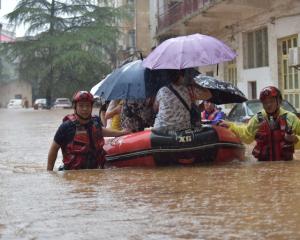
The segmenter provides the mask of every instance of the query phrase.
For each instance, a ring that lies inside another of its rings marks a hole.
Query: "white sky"
[[[18,2],[18,0],[0,0],[1,1],[0,18],[0,22],[5,24],[7,21],[3,16],[13,11],[16,6]],[[16,36],[19,37],[24,36],[25,32],[25,30],[24,26],[18,26],[16,29]],[[6,26],[2,27],[5,29],[6,29]],[[12,30],[14,29],[9,29]]]

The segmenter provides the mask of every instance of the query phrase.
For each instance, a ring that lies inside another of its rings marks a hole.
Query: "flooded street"
[[[57,128],[65,114],[72,110],[14,110],[0,109],[0,218],[0,239],[62,239],[66,240],[81,239],[129,239],[133,240],[146,239],[270,239],[300,239],[300,159],[291,162],[257,163],[252,157],[247,157],[247,161],[218,166],[177,167],[146,169],[113,169],[60,172],[46,172],[48,149]],[[55,170],[61,164],[61,153],[56,163]]]

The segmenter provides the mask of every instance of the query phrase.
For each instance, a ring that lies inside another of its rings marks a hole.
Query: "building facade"
[[[220,64],[218,74],[216,66],[208,66],[200,69],[201,72],[229,81],[238,86],[250,100],[257,98],[259,92],[264,86],[271,85],[278,86],[282,92],[285,99],[289,100],[299,111],[300,109],[300,82],[299,71],[295,68],[290,66],[288,59],[289,49],[300,46],[300,25],[298,24],[300,20],[300,0],[288,0],[284,1],[278,0],[183,0],[179,1],[171,0],[154,0],[149,2],[151,11],[150,20],[150,25],[152,42],[157,44],[170,37],[199,33],[214,36],[226,43],[237,52],[238,56],[234,61]]]
[[[28,83],[20,80],[15,80],[5,83],[0,83],[0,108],[7,107],[7,105],[10,99],[23,99],[24,103],[26,99],[27,101],[29,106],[32,106],[32,88],[31,84]]]
[[[136,50],[142,54],[142,56],[147,56],[150,52],[153,45],[151,45],[150,27],[150,23],[149,12],[150,11],[149,6],[149,2],[152,0],[135,0],[135,19],[136,39]]]
[[[32,88],[30,84],[19,79],[15,66],[7,61],[3,56],[0,59],[1,70],[0,75],[0,107],[6,107],[10,99],[14,99],[15,98],[20,99],[27,100],[28,105],[31,106],[32,104]],[[12,42],[16,40],[14,32],[8,31],[3,28],[0,32],[0,44],[4,42]]]
[[[122,20],[119,24],[121,33],[119,38],[117,42],[117,61],[116,66],[119,66],[126,61],[138,58],[148,55],[151,49],[151,39],[149,29],[150,25],[149,16],[149,0],[115,0],[110,3],[115,7],[127,6],[130,10],[130,14],[129,18]]]

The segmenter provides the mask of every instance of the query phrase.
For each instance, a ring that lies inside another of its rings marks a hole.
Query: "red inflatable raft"
[[[184,164],[219,163],[228,162],[234,160],[244,160],[245,147],[237,137],[232,132],[225,128],[217,126],[204,125],[200,128],[171,132],[160,132],[148,130],[127,135],[121,137],[117,137],[105,144],[104,148],[107,153],[106,158],[106,167],[148,167],[172,165]]]

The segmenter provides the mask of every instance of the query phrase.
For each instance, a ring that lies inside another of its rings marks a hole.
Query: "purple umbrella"
[[[226,61],[230,61],[236,57],[236,53],[231,49],[227,45],[221,41],[213,37],[205,35],[197,34],[192,35],[184,36],[168,39],[162,43],[150,53],[148,57],[143,61],[143,66],[152,69],[181,69],[190,68],[220,63]]]

